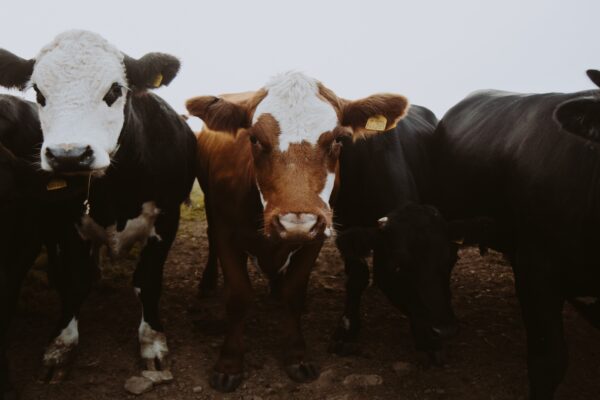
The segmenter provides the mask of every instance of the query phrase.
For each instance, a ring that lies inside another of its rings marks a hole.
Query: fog
[[[96,31],[134,58],[151,51],[168,52],[181,58],[182,70],[170,86],[157,91],[179,111],[184,112],[184,101],[191,96],[258,89],[274,74],[291,69],[305,72],[317,78],[343,98],[358,98],[377,92],[397,92],[406,95],[414,103],[430,107],[440,118],[446,110],[474,89],[493,88],[526,92],[571,91],[592,88],[584,73],[587,68],[600,68],[600,1],[584,0],[566,2],[550,0],[488,2],[463,0],[445,1],[332,1],[322,0],[284,1],[278,0],[240,1],[123,1],[105,0],[101,2],[49,1],[5,2],[1,7],[3,17],[0,26],[0,46],[26,58],[34,57],[39,49],[61,31],[75,28]]]

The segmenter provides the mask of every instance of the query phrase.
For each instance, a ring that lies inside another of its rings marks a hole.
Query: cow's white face
[[[41,51],[37,58],[31,79],[31,84],[36,91],[39,107],[39,114],[44,137],[41,153],[41,165],[44,170],[62,169],[67,170],[102,170],[110,165],[110,157],[117,149],[119,136],[124,124],[124,111],[126,100],[125,89],[128,85],[123,60],[123,54],[98,35],[88,32],[68,32],[58,37]]]
[[[0,49],[0,87],[24,89],[31,86],[36,91],[44,140],[41,150],[41,166],[44,170],[69,173],[104,170],[110,165],[111,157],[117,150],[120,136],[124,130],[127,99],[126,91],[130,90],[135,93],[169,84],[178,73],[180,65],[178,58],[162,53],[149,53],[136,60],[124,54],[97,34],[86,31],[69,31],[59,35],[49,44],[43,48],[35,59],[24,59],[4,49]]]

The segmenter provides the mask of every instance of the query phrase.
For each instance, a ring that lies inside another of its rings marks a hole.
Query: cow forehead
[[[281,151],[287,151],[291,143],[299,143],[303,141],[316,144],[321,134],[334,129],[338,123],[338,119],[336,111],[332,104],[320,96],[318,84],[316,80],[298,72],[289,72],[274,77],[265,87],[267,95],[258,105],[254,113],[253,122],[254,124],[262,114],[269,114],[278,122],[280,130],[279,145]]]
[[[78,94],[90,96],[90,92],[103,91],[114,82],[127,85],[125,70],[123,63],[123,54],[102,37],[94,33],[85,31],[69,31],[58,36],[49,44],[42,49],[36,58],[36,62],[32,76],[32,82],[38,84],[41,90],[54,92],[68,90],[73,97]],[[80,89],[72,91],[76,88]]]

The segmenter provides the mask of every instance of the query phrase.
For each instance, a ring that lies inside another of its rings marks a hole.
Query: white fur
[[[295,250],[294,250],[289,253],[287,258],[283,266],[279,269],[278,273],[281,274],[286,274],[288,268],[291,262],[291,259],[294,254],[301,249],[299,248]]]
[[[101,169],[108,167],[110,163],[110,155],[116,151],[118,138],[124,123],[125,92],[110,108],[103,100],[111,85],[116,82],[125,87],[128,86],[122,53],[99,35],[85,31],[74,30],[60,34],[38,54],[30,84],[35,84],[46,99],[46,106],[38,107],[44,139],[41,151],[41,165],[44,170],[51,170],[45,156],[46,147],[90,146],[94,153],[95,159],[90,168]]]
[[[138,331],[138,335],[140,344],[140,353],[142,358],[148,360],[156,359],[163,360],[168,353],[169,352],[167,344],[166,337],[164,333],[153,330],[147,322],[142,318]]]
[[[313,214],[307,213],[286,213],[286,214],[279,216],[279,221],[285,229],[287,233],[308,233],[314,227],[318,220],[317,216]]]
[[[59,365],[65,362],[71,351],[77,346],[79,337],[78,328],[78,320],[74,317],[69,323],[51,343],[46,350],[44,354],[44,364],[47,366]]]
[[[320,97],[316,80],[298,72],[288,72],[276,76],[269,81],[265,87],[268,92],[267,96],[260,102],[254,114],[254,123],[263,114],[269,114],[278,122],[281,132],[279,139],[279,149],[283,152],[287,151],[291,143],[300,143],[304,141],[315,145],[321,134],[334,129],[338,123],[336,111],[332,105]]]
[[[319,195],[320,197],[327,206],[329,209],[329,202],[331,194],[334,188],[335,180],[335,173],[331,172],[328,172],[327,175],[326,181],[324,187]]]

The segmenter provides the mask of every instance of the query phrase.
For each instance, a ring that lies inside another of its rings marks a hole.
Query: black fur
[[[160,86],[166,86],[175,78],[180,68],[180,61],[175,57],[168,54],[153,52],[145,55],[139,59],[134,59],[126,54],[124,57],[124,63],[129,84],[135,89],[151,89],[156,88],[155,83],[159,75],[162,75]]]
[[[600,150],[590,127],[598,129],[598,90],[565,94],[555,93],[525,95],[496,91],[479,92],[468,97],[449,110],[440,122],[436,131],[436,163],[438,195],[435,203],[447,218],[463,220],[485,215],[493,220],[493,230],[486,238],[488,246],[505,254],[511,262],[515,274],[516,288],[527,332],[529,378],[531,399],[551,399],[566,370],[567,356],[564,336],[562,311],[565,300],[579,296],[600,297],[600,229]]]
[[[354,142],[350,139],[344,141],[340,157],[340,180],[339,191],[333,203],[335,222],[340,233],[337,244],[345,263],[347,278],[346,306],[343,318],[334,335],[332,350],[341,354],[354,351],[360,324],[359,309],[362,292],[368,285],[370,273],[365,257],[373,250],[374,279],[394,304],[402,309],[410,318],[415,340],[419,349],[434,352],[440,349],[440,339],[432,336],[432,328],[454,324],[448,285],[448,278],[453,260],[448,249],[452,246],[447,235],[445,224],[435,209],[418,205],[431,195],[430,142],[437,120],[431,111],[419,106],[412,106],[407,115],[393,130]],[[425,252],[410,248],[411,238],[403,233],[423,236],[415,242],[432,246]],[[378,229],[378,220],[388,214],[388,227]],[[420,259],[417,254],[426,254],[428,258]],[[428,279],[420,279],[421,273]],[[428,295],[419,297],[423,292]]]
[[[35,59],[25,60],[8,51],[0,48],[0,86],[8,88],[13,88],[24,89],[29,81],[34,67]]]

